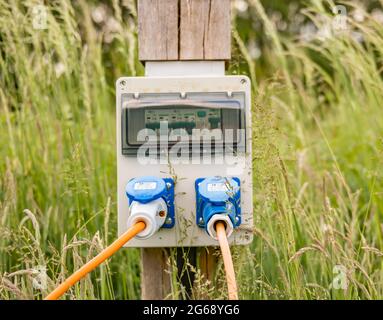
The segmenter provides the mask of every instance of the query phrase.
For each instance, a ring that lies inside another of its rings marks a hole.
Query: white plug
[[[129,210],[130,211],[128,221],[127,223],[129,227],[140,221],[145,222],[146,228],[135,237],[138,239],[148,239],[153,235],[161,228],[165,221],[167,214],[168,209],[166,203],[163,198],[159,198],[148,203],[141,203],[134,200],[131,204]]]
[[[223,222],[225,226],[225,229],[226,233],[228,239],[233,232],[233,228],[234,230],[233,224],[230,218],[227,214],[214,214],[209,220],[206,227],[206,230],[209,235],[216,240],[218,240],[215,225],[218,222]]]

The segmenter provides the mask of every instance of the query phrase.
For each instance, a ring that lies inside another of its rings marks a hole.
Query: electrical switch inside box
[[[206,129],[211,130],[221,128],[221,111],[218,109],[188,109],[181,108],[177,109],[159,109],[145,110],[145,128],[159,131],[161,122],[165,122],[169,129],[185,129],[188,134],[192,134],[192,129]]]

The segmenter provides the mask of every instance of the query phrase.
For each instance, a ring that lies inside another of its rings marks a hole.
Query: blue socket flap
[[[239,190],[239,184],[236,179],[231,178],[219,177],[209,177],[200,182],[197,187],[198,192],[203,200],[212,203],[219,205],[223,205],[229,200],[235,198]]]
[[[126,193],[130,200],[137,201],[141,203],[147,203],[157,199],[163,196],[167,192],[166,185],[164,179],[152,176],[143,176],[130,180],[126,187]]]

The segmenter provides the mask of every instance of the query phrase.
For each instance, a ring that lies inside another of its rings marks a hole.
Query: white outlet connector
[[[218,240],[215,225],[218,222],[222,222],[225,224],[225,228],[227,237],[228,239],[233,232],[233,228],[234,230],[233,224],[229,216],[225,214],[215,214],[215,215],[211,217],[206,227],[207,232],[210,236],[216,240]]]
[[[150,238],[153,235],[161,228],[165,221],[167,214],[168,209],[164,199],[160,198],[147,203],[142,203],[135,201],[132,202],[129,209],[128,226],[129,227],[133,225],[139,221],[145,222],[146,228],[135,237],[138,239],[142,239],[142,240]]]

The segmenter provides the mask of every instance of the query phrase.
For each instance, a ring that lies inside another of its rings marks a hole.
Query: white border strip
[[[210,76],[225,76],[225,61],[154,61],[152,62],[146,62],[145,67],[145,76],[150,77],[158,77],[193,76],[203,77]]]

